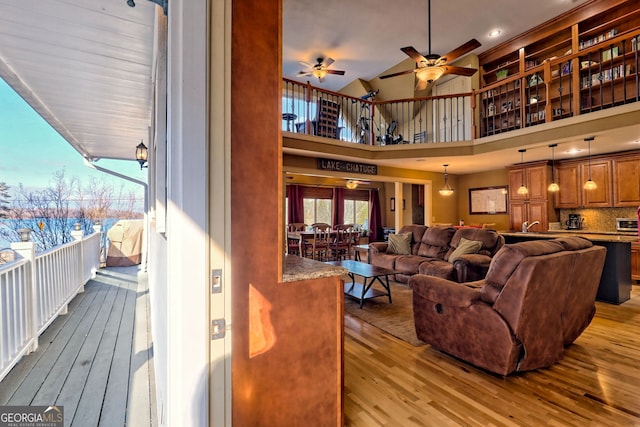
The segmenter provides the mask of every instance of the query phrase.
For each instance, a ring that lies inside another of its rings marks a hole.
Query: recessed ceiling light
[[[488,35],[491,39],[492,38],[499,36],[501,34],[501,30],[499,29],[495,29],[491,31],[490,31]]]
[[[568,150],[564,153],[571,154],[576,154],[581,152],[583,150],[576,148],[572,148]]]

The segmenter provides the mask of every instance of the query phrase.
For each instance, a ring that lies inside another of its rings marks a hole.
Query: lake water
[[[15,227],[15,223],[19,220],[9,219],[0,219],[0,228],[7,228],[12,229]],[[102,223],[102,231],[105,232],[114,224],[120,219],[117,218],[107,218]],[[62,227],[69,234],[73,229],[75,223],[79,222],[78,219],[71,218],[66,220],[66,226]],[[5,239],[1,232],[0,235],[0,249],[6,248],[10,248],[11,241]],[[39,220],[35,219],[30,221],[30,224],[26,227],[37,231],[38,225]]]

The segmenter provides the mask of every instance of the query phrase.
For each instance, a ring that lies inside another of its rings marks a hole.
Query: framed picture
[[[395,197],[391,197],[390,200],[390,211],[394,212],[396,207],[395,206]]]
[[[493,187],[473,188],[469,189],[469,214],[504,214],[508,213],[508,186],[497,186]]]

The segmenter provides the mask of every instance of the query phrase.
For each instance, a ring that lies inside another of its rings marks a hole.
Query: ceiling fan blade
[[[305,67],[311,69],[313,68],[313,65],[307,62],[303,61],[298,61],[299,63],[300,64]]]
[[[463,55],[464,55],[481,46],[480,41],[479,43],[476,39],[472,39],[447,54],[440,57],[438,61],[443,61],[440,63],[445,64],[451,62]]]
[[[474,75],[477,71],[477,69],[464,67],[461,67],[445,65],[441,67],[445,69],[444,74],[452,74],[464,76],[470,76]]]
[[[335,70],[327,69],[325,70],[328,74],[343,75],[345,74],[345,71],[341,70]]]
[[[312,72],[308,71],[299,71],[297,75],[299,77],[305,76],[309,76],[312,75]]]
[[[403,71],[390,74],[382,76],[380,76],[380,79],[384,79],[397,76],[402,75],[413,73],[414,73],[415,70],[405,70],[407,71]]]
[[[427,62],[426,58],[421,54],[414,48],[411,46],[407,46],[409,47],[404,47],[400,49],[407,55],[413,59],[417,63],[423,62]]]
[[[335,62],[333,58],[328,57],[323,60],[324,61],[319,61],[320,65],[324,65],[326,67],[330,66],[331,64]]]

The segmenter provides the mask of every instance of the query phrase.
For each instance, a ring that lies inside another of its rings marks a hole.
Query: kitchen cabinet
[[[585,207],[609,207],[613,206],[612,197],[612,187],[611,160],[603,158],[597,159],[592,159],[589,166],[589,160],[562,162],[558,163],[555,168],[555,172],[560,190],[554,194],[554,207],[561,209],[565,209]],[[584,183],[590,178],[597,184],[597,188],[592,190],[585,190],[583,187]]]
[[[540,231],[547,231],[549,222],[558,221],[547,188],[551,181],[551,169],[547,161],[541,161],[509,166],[509,199],[510,229],[520,231],[524,221],[532,222],[539,221],[539,225],[534,226],[531,230]],[[523,183],[529,191],[526,195],[518,194],[518,190]]]
[[[616,157],[612,159],[613,181],[613,194],[614,198],[613,203],[615,207],[640,206],[640,154],[635,154],[622,157]]]
[[[581,164],[582,183],[586,182],[590,177],[597,185],[597,189],[589,190],[582,189],[582,207],[612,207],[611,176],[611,162],[608,160],[595,160],[591,159],[590,165],[588,161]]]
[[[640,242],[631,242],[631,276],[632,280],[639,281],[640,279]]]

